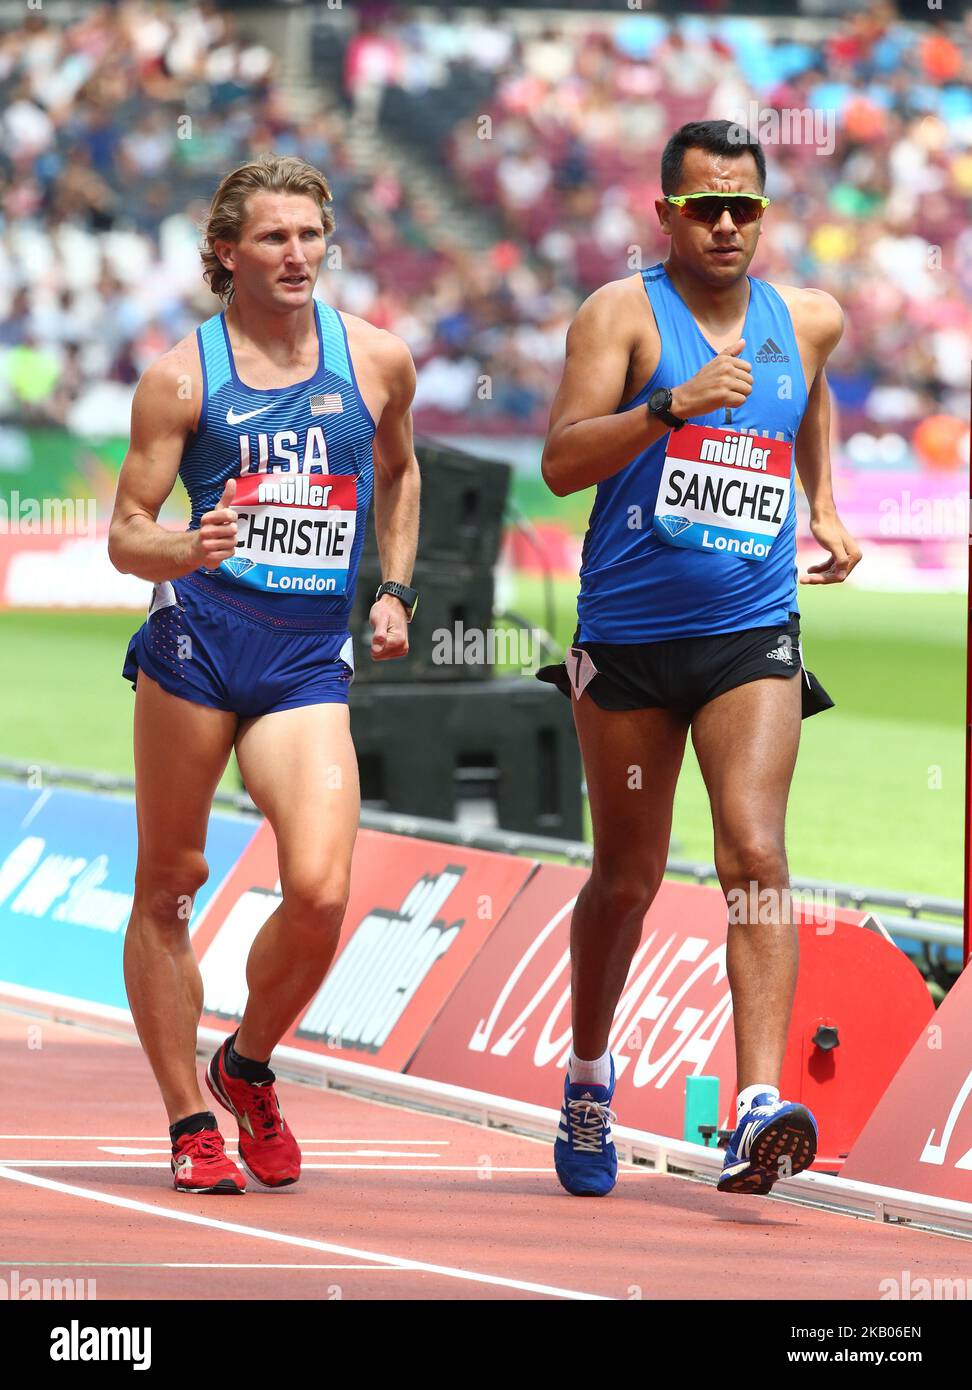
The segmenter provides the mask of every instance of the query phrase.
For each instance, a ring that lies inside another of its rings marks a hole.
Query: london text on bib
[[[654,534],[668,544],[715,554],[730,554],[757,560],[765,559],[786,518],[789,504],[792,444],[756,435],[690,424],[671,432],[658,492],[653,523]]]
[[[255,474],[240,476],[232,506],[238,516],[236,555],[222,562],[220,572],[243,584],[269,592],[345,594],[356,525],[356,480],[354,476],[319,474]]]

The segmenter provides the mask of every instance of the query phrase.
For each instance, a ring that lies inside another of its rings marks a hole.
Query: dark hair
[[[661,160],[662,194],[669,195],[677,192],[681,179],[685,150],[698,147],[711,153],[736,157],[748,151],[755,160],[760,188],[765,188],[766,166],[764,154],[757,140],[740,124],[726,120],[691,122],[683,125],[671,136],[666,145]]]

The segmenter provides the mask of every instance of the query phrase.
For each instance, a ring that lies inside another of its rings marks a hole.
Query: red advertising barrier
[[[543,864],[512,906],[452,995],[408,1068],[412,1074],[549,1106],[558,1105],[570,1043],[569,932],[572,904],[587,875],[584,871]],[[625,1124],[669,1136],[682,1137],[685,1077],[699,1073],[720,1078],[720,1122],[725,1124],[733,1106],[736,1084],[731,999],[725,968],[726,906],[721,890],[665,881],[646,917],[644,933],[617,1010],[610,1037],[617,1073],[616,1107]],[[822,1165],[835,1171],[933,1008],[924,984],[911,962],[882,936],[859,927],[864,914],[841,910],[823,925],[801,925],[801,969],[782,1081],[786,1097],[810,1104],[820,1124]],[[820,1025],[837,1030],[838,1047],[821,1047],[834,1036],[817,1032]]]
[[[0,534],[0,608],[81,608],[146,610],[151,596],[151,584],[132,575],[122,575],[112,565],[107,554],[107,532],[97,533],[93,530],[77,534],[28,534],[17,532]]]
[[[557,1106],[570,1044],[570,916],[587,871],[365,830],[357,837],[346,923],[332,970],[282,1043],[548,1106]],[[822,1165],[836,1171],[933,1010],[923,980],[905,955],[876,932],[861,929],[862,914],[844,910],[801,927],[801,968],[780,1089],[813,1108],[820,1126]],[[686,1076],[704,1074],[720,1077],[720,1123],[732,1114],[736,1083],[731,998],[726,972],[726,905],[721,890],[665,880],[650,910],[609,1037],[618,1075],[617,1105],[626,1125],[681,1138]],[[247,995],[245,963],[252,940],[280,900],[275,840],[264,822],[192,935],[205,985],[205,1022],[231,1027],[241,1018]]]
[[[860,1132],[917,1038],[934,1013],[934,1006],[922,976],[904,953],[882,936],[846,922],[863,914],[842,911],[828,929],[800,928],[800,967],[780,1085],[781,1095],[806,1105],[816,1116],[820,1129],[818,1169],[846,1174],[844,1162]]]
[[[435,1016],[536,867],[531,860],[364,830],[360,831],[354,852],[351,894],[338,953],[325,982],[281,1043],[402,1071]],[[254,936],[280,901],[275,841],[269,825],[264,822],[192,936],[205,986],[204,1022],[216,1027],[239,1022],[246,1000],[245,960]]]
[[[569,931],[572,905],[588,874],[583,870],[543,864],[514,903],[449,1000],[408,1069],[414,1074],[552,1107],[560,1105],[564,1069],[570,1046]],[[725,972],[726,905],[721,891],[665,881],[647,915],[645,931],[616,1014],[610,1041],[617,1072],[616,1104],[625,1124],[673,1136],[682,1135],[685,1075],[700,1073],[720,1076],[722,1109],[727,1110],[734,1087],[734,1049],[731,1025],[731,998]]]
[[[842,1171],[847,1178],[968,1202],[972,1201],[972,967],[967,967],[918,1039],[862,1132]]]

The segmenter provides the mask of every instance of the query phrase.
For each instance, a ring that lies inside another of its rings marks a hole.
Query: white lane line
[[[552,1164],[541,1167],[524,1167],[489,1164],[457,1165],[406,1163],[363,1163],[341,1162],[328,1163],[302,1162],[302,1171],[312,1170],[470,1172],[553,1173]],[[0,1164],[13,1169],[55,1168],[115,1170],[120,1169],[142,1169],[171,1170],[170,1162],[130,1160],[95,1160],[12,1158],[0,1158]]]
[[[45,1135],[16,1133],[18,1134],[0,1134],[0,1141],[48,1141],[71,1142],[111,1142],[145,1144],[171,1143],[167,1135],[140,1136],[96,1135]],[[451,1145],[451,1141],[443,1138],[425,1139],[403,1139],[362,1136],[354,1139],[344,1138],[300,1139],[301,1146],[315,1145],[384,1144],[399,1146],[442,1147]]]
[[[127,1210],[261,1240],[276,1242],[314,1251],[477,1283],[581,1301],[612,1301],[605,1296],[495,1275],[477,1273],[469,1270],[380,1253],[278,1232],[156,1206],[135,1200],[92,1191],[0,1165],[0,1178]]]
[[[49,788],[43,790],[40,795],[25,815],[20,824],[20,829],[26,828],[46,803],[50,797],[53,789]]]

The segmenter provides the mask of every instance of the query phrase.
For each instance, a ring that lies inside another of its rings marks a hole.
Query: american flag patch
[[[324,393],[310,396],[310,403],[311,415],[317,415],[343,413],[343,400],[340,393]]]

